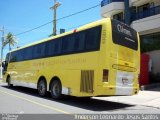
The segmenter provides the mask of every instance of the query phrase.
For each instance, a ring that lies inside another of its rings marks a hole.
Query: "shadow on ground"
[[[62,100],[56,100],[52,99],[49,92],[48,92],[46,97],[45,97],[41,99],[45,99],[56,102],[68,105],[81,108],[88,110],[97,111],[113,111],[121,109],[125,109],[134,106],[132,105],[119,103],[107,101],[94,99],[92,98],[84,98],[68,96],[64,96]],[[38,95],[38,94],[37,90],[24,87],[20,87],[16,86],[18,87],[9,88],[5,86],[1,86],[3,87],[7,89],[8,89],[18,92],[30,95],[36,97],[41,98]]]

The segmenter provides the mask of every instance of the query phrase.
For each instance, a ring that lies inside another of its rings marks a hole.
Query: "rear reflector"
[[[106,69],[104,69],[103,72],[103,82],[108,82],[108,75],[109,71]]]

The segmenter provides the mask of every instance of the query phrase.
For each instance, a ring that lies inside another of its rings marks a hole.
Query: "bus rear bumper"
[[[123,87],[115,86],[117,87],[113,86],[101,87],[99,85],[98,90],[99,88],[98,92],[99,91],[97,95],[94,96],[129,96],[133,95],[138,94],[139,90],[139,87]]]

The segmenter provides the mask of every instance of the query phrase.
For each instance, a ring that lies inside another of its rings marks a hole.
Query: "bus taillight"
[[[103,69],[103,82],[108,82],[108,75],[109,71],[107,69]]]

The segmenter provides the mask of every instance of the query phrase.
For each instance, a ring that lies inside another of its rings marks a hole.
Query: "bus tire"
[[[11,79],[9,75],[7,78],[7,82],[8,88],[12,88],[13,86],[13,84],[11,84]]]
[[[62,95],[61,92],[62,94],[62,85],[60,81],[61,80],[53,80],[51,84],[51,94],[52,98],[57,99],[61,99]]]
[[[41,79],[38,83],[37,87],[38,91],[38,94],[42,97],[44,97],[46,95],[47,91],[47,85],[45,79]]]

